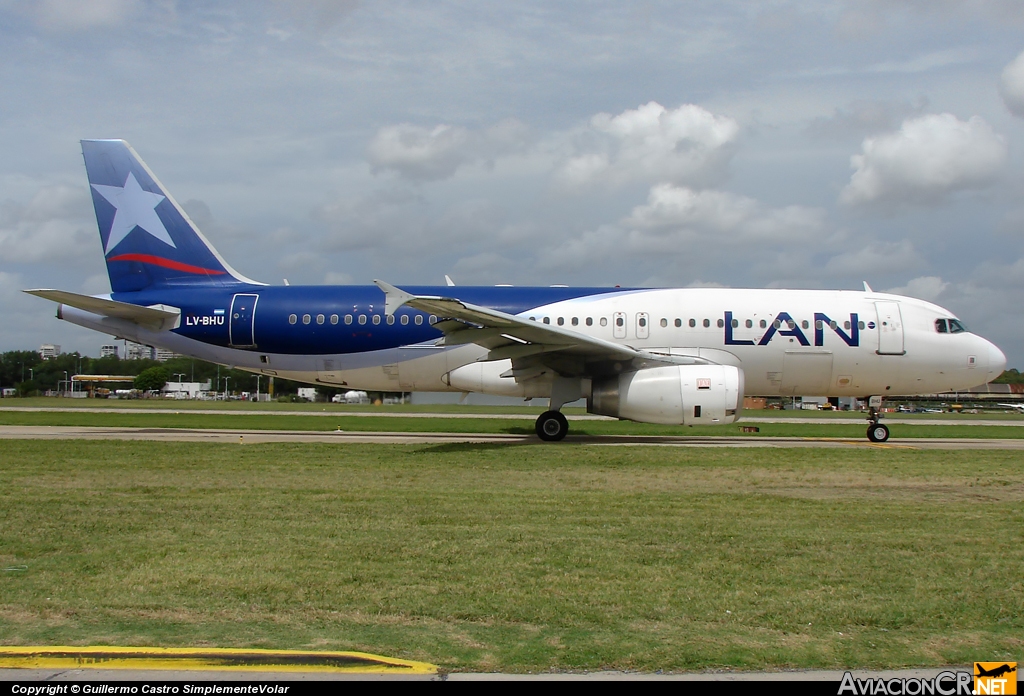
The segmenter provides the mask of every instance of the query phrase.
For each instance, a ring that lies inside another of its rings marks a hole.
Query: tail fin
[[[81,144],[112,290],[116,293],[171,286],[259,284],[239,274],[216,251],[127,142],[120,140],[82,140]]]

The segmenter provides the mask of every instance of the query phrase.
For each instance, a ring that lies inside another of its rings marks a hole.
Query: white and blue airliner
[[[244,277],[225,261],[136,153],[123,140],[83,140],[83,153],[112,292],[98,297],[45,288],[25,291],[59,303],[56,317],[90,329],[251,372],[332,387],[387,391],[450,391],[549,399],[549,409],[536,420],[537,435],[546,441],[563,439],[569,429],[561,406],[585,397],[589,412],[647,423],[685,425],[734,423],[740,416],[744,396],[812,395],[866,397],[871,405],[867,438],[882,442],[890,436],[877,411],[882,397],[963,390],[990,381],[1004,370],[1006,358],[994,344],[970,332],[952,312],[926,301],[871,291],[823,291],[767,289],[652,289],[541,287],[396,287],[381,280],[370,286],[271,286]]]

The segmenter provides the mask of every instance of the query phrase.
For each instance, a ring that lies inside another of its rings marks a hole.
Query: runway
[[[369,411],[328,410],[316,411],[293,411],[246,409],[232,410],[161,407],[157,408],[139,407],[135,408],[117,407],[34,407],[0,406],[0,412],[25,412],[101,413],[122,414],[187,414],[229,416],[288,416],[402,418],[512,420],[533,421],[539,413],[424,412],[379,410]],[[925,425],[959,425],[1024,427],[1024,417],[1012,420],[961,418],[911,418],[896,416],[883,418],[883,422],[890,424]],[[746,415],[765,411],[745,411],[741,424],[788,423],[837,425],[866,423],[867,414],[858,414],[848,417],[791,417]],[[565,414],[568,421],[616,421],[612,417],[590,414]]]
[[[546,444],[533,435],[505,434],[433,433],[342,431],[310,432],[263,430],[151,428],[63,426],[20,426],[0,426],[0,439],[85,440],[140,440],[170,442],[206,442],[244,444],[279,443],[396,444],[422,445],[468,443],[542,446]],[[570,435],[560,444],[592,446],[637,446],[771,448],[861,448],[890,449],[987,450],[1024,450],[1024,439],[922,438],[907,438],[893,439],[886,443],[870,443],[866,439],[736,436]]]

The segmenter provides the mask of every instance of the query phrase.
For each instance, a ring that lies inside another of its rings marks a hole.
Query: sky
[[[472,284],[861,289],[863,285],[937,302],[1003,349],[1011,367],[1024,368],[1024,6],[1019,0],[822,0],[818,2],[443,2],[288,0],[206,3],[181,0],[0,0],[0,350],[33,349],[46,342],[94,356],[110,338],[54,319],[54,305],[20,290],[49,287],[93,294],[110,292],[80,150],[82,138],[127,139],[226,259],[245,276],[273,284],[366,284],[378,277],[394,284]]]

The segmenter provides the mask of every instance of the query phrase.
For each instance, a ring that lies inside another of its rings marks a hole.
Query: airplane
[[[1012,409],[1020,413],[1024,413],[1024,403],[998,403],[995,405],[1002,407]]]
[[[952,392],[988,382],[1004,370],[1006,357],[994,344],[968,331],[950,311],[926,301],[873,291],[865,282],[863,291],[758,289],[463,286],[399,287],[378,279],[372,286],[272,286],[249,279],[229,266],[129,144],[122,140],[82,140],[81,145],[112,292],[94,297],[50,288],[24,291],[57,302],[57,318],[104,333],[259,374],[332,387],[373,391],[447,391],[548,399],[548,409],[536,419],[535,429],[542,441],[562,441],[569,429],[561,407],[585,397],[588,412],[640,422],[688,426],[732,423],[740,419],[744,395],[856,397],[869,400],[867,439],[882,443],[890,437],[879,412],[883,396]]]

